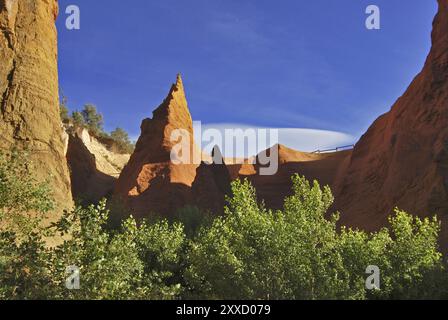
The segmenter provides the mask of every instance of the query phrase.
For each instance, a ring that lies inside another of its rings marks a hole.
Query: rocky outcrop
[[[231,195],[231,189],[230,185],[231,181],[231,177],[219,147],[215,147],[213,150],[211,155],[212,163],[202,162],[200,166],[198,167],[195,180],[192,186],[192,190],[194,197],[194,204],[199,208],[205,211],[209,211],[214,214],[219,214],[223,213],[225,202],[225,197]]]
[[[0,0],[0,143],[0,149],[7,150],[14,146],[20,149],[28,150],[38,178],[50,180],[57,201],[61,207],[70,208],[72,204],[69,175],[64,153],[63,132],[59,116],[57,53],[57,34],[55,26],[55,21],[58,11],[57,0]]]
[[[130,154],[121,153],[110,144],[104,144],[101,140],[90,134],[88,130],[80,128],[77,129],[69,127],[70,137],[78,137],[87,150],[95,157],[95,164],[97,169],[101,172],[114,178],[118,178],[125,165],[127,164],[130,158]]]
[[[375,230],[386,224],[387,218],[393,211],[394,207],[398,207],[411,213],[424,217],[437,214],[443,221],[443,243],[448,243],[446,222],[448,215],[448,0],[439,0],[439,10],[433,24],[432,41],[432,48],[422,71],[414,80],[402,97],[395,103],[390,112],[380,117],[369,129],[354,148],[346,174],[336,186],[336,208],[342,210],[341,223],[346,225],[359,227],[369,230]]]
[[[193,139],[193,125],[186,99],[182,80],[180,74],[175,84],[173,84],[167,97],[159,107],[154,111],[152,119],[145,119],[141,126],[141,133],[134,152],[119,178],[116,189],[116,194],[124,200],[136,216],[147,216],[153,213],[172,215],[176,214],[177,209],[193,202],[191,188],[196,175],[196,170],[200,161],[188,161],[184,164],[177,164],[171,161],[171,153],[176,145],[180,142],[179,137],[172,138],[172,134],[182,130],[187,136],[182,142],[189,146],[190,154],[198,154]]]
[[[264,152],[269,156],[278,153],[278,170],[276,174],[272,175],[260,175],[260,166],[256,160],[255,164],[231,165],[229,167],[232,179],[247,179],[255,186],[259,201],[264,201],[267,207],[275,209],[282,209],[285,197],[291,195],[292,183],[291,177],[295,174],[305,176],[309,181],[316,180],[323,185],[334,186],[344,172],[351,155],[351,150],[332,153],[307,153],[294,150],[282,145],[277,145]],[[276,148],[275,153],[272,148]]]
[[[94,203],[104,198],[112,195],[115,185],[117,179],[122,170],[129,160],[130,155],[113,152],[94,137],[89,134],[88,130],[82,129],[68,128],[68,140],[67,161],[69,166],[72,185],[72,193],[75,200],[82,203]]]

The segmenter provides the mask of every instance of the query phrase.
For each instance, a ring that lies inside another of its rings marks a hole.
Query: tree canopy
[[[331,190],[297,175],[292,178],[293,186],[292,195],[285,199],[283,210],[270,210],[258,203],[254,187],[247,181],[236,180],[232,184],[232,192],[223,216],[200,218],[198,209],[190,208],[180,211],[183,219],[144,221],[138,221],[131,217],[123,221],[118,229],[108,228],[109,214],[106,201],[65,212],[57,222],[51,225],[38,223],[53,209],[53,199],[46,183],[33,180],[30,164],[20,153],[0,156],[0,299],[9,299],[267,299],[433,299],[446,298],[448,293],[446,267],[437,244],[441,223],[435,218],[422,220],[397,209],[390,219],[390,226],[374,233],[337,227],[338,214],[327,215],[333,201]],[[380,272],[380,287],[372,290],[366,286],[367,266],[376,266]],[[67,280],[73,267],[79,272],[80,287],[74,290],[67,287]],[[50,238],[59,238],[59,245],[49,247],[45,242]]]

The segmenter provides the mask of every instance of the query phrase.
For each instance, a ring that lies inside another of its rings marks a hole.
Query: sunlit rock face
[[[199,164],[194,164],[193,158],[185,164],[178,164],[171,162],[171,152],[179,140],[172,139],[172,135],[175,130],[181,130],[187,133],[189,137],[190,152],[193,156],[194,143],[193,124],[186,100],[183,83],[180,74],[171,88],[168,95],[161,105],[153,113],[153,118],[143,120],[141,127],[141,133],[134,152],[129,162],[122,172],[118,181],[115,194],[125,201],[135,216],[140,217],[148,216],[154,213],[165,215],[174,215],[179,208],[194,202],[192,197],[191,188],[196,175],[196,170]]]
[[[72,203],[69,174],[65,157],[65,146],[63,140],[63,131],[59,114],[57,51],[57,35],[55,22],[58,12],[58,5],[56,0],[0,0],[0,149],[9,150],[13,145],[20,149],[26,149],[34,165],[35,175],[40,179],[48,179],[53,187],[54,194],[60,208],[66,208],[71,207]]]

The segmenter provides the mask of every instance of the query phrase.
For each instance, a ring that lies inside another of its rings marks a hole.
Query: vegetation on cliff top
[[[375,233],[337,228],[338,214],[325,218],[333,200],[329,187],[321,188],[317,182],[311,184],[300,176],[293,176],[293,194],[286,199],[283,210],[272,211],[257,203],[254,188],[246,181],[235,181],[232,185],[233,196],[229,199],[224,215],[198,225],[198,217],[189,210],[192,221],[170,222],[163,220],[155,222],[138,222],[131,217],[122,222],[120,229],[112,230],[107,227],[109,216],[105,201],[85,208],[80,207],[65,213],[59,221],[47,227],[38,222],[53,208],[51,193],[47,186],[32,179],[32,165],[17,153],[0,158],[0,299],[166,299],[189,298],[220,299],[393,299],[447,298],[446,266],[436,247],[440,225],[436,218],[421,220],[398,210],[390,220],[390,227]],[[370,265],[378,266],[381,271],[380,290],[366,290],[366,267]],[[76,290],[66,289],[68,270],[76,265],[80,273],[80,287]],[[63,243],[52,247],[46,246],[46,239],[60,237]],[[12,219],[17,213],[21,216],[20,220]],[[39,214],[29,215],[30,210]]]
[[[86,104],[81,111],[76,110],[70,115],[67,105],[67,99],[63,96],[60,106],[60,115],[61,119],[64,124],[73,126],[75,128],[83,128],[88,130],[91,135],[95,137],[101,142],[107,146],[111,151],[124,154],[132,154],[135,147],[135,143],[131,141],[127,132],[121,128],[117,128],[109,134],[104,129],[104,120],[102,114],[98,113],[96,106],[91,104]]]

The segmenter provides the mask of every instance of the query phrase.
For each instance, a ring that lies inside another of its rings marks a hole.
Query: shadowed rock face
[[[88,204],[95,203],[108,196],[112,193],[114,184],[116,179],[112,176],[106,174],[98,170],[95,155],[90,152],[79,136],[75,134],[70,134],[69,139],[67,157],[71,175],[72,193],[76,201],[82,204]]]
[[[65,158],[63,136],[59,113],[57,54],[57,35],[55,25],[55,21],[58,11],[57,0],[0,0],[0,149],[7,150],[14,146],[20,149],[27,149],[34,164],[37,177],[41,179],[49,179],[53,187],[55,198],[61,206],[66,208],[72,206],[69,175]]]
[[[174,130],[183,129],[188,135],[192,154],[195,147],[193,140],[193,123],[187,104],[182,80],[179,74],[176,84],[172,86],[167,97],[161,105],[154,111],[152,119],[145,119],[141,126],[141,135],[137,143],[133,155],[121,174],[117,183],[116,194],[127,202],[130,208],[136,216],[147,216],[153,212],[165,215],[174,215],[179,208],[192,203],[191,187],[196,175],[197,164],[181,164],[177,165],[172,162],[170,156],[173,147],[177,144],[178,140],[172,140],[171,136]]]
[[[195,204],[200,208],[204,210],[208,210],[215,214],[221,214],[224,212],[225,200],[225,196],[231,196],[231,179],[229,171],[225,163],[219,147],[215,147],[212,152],[212,163],[208,164],[204,162],[198,167],[195,180],[192,186],[192,190],[194,197]]]
[[[378,119],[356,145],[344,178],[339,183],[336,189],[336,208],[342,210],[341,223],[370,230],[376,230],[387,223],[387,216],[393,212],[394,207],[398,207],[409,212],[423,217],[436,214],[443,220],[443,242],[447,244],[447,230],[446,225],[448,213],[448,0],[439,0],[439,11],[434,21],[432,36],[432,48],[422,71],[414,80],[402,97],[398,100],[389,112]]]
[[[114,186],[118,176],[129,159],[130,155],[116,153],[109,150],[107,146],[102,143],[85,129],[67,128],[68,136],[68,143],[67,160],[70,171],[72,192],[75,201],[82,203],[96,203],[103,198],[111,196],[114,190]]]

